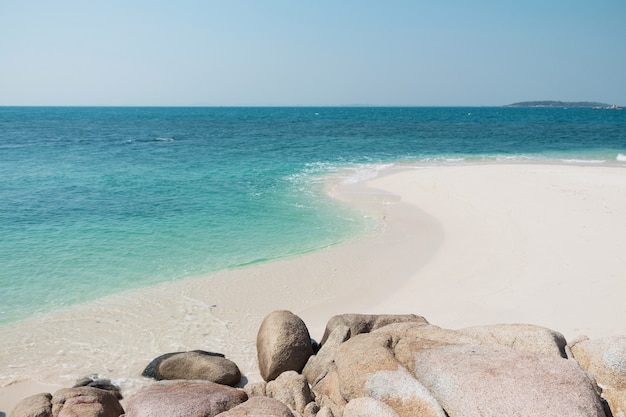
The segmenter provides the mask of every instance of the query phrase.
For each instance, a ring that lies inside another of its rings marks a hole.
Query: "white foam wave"
[[[350,173],[344,178],[343,178],[342,182],[346,184],[351,184],[372,179],[378,176],[380,172],[395,165],[393,164],[379,164],[377,165],[364,165],[354,169],[354,171]]]
[[[622,162],[626,162],[626,155],[625,155],[621,153],[619,153],[616,158],[616,160]]]
[[[535,157],[528,155],[521,154],[517,155],[507,155],[497,154],[499,155],[495,155],[495,160],[498,161],[512,161],[525,160],[529,160],[538,159]]]
[[[606,160],[586,159],[561,159],[562,162],[569,163],[586,163],[597,164],[604,163],[607,161]]]
[[[168,137],[158,137],[154,139],[157,141],[163,141],[167,142],[174,141],[174,138]]]

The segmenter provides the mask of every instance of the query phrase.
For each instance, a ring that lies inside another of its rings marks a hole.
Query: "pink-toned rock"
[[[109,391],[91,387],[77,387],[75,388],[66,388],[56,391],[52,398],[52,412],[54,417],[118,417],[125,413],[115,394]]]
[[[279,401],[268,397],[252,397],[247,401],[225,412],[218,414],[218,417],[295,417],[288,407]]]
[[[52,406],[51,402],[52,396],[50,393],[43,393],[39,394],[33,395],[23,399],[18,403],[16,405],[9,416],[12,417],[52,417]]]
[[[350,330],[351,338],[362,333],[367,333],[393,323],[413,322],[422,323],[428,323],[426,319],[420,316],[414,314],[398,315],[376,315],[354,314],[344,314],[333,316],[327,323],[324,334],[320,343],[323,346],[330,335],[337,326],[347,326]]]
[[[125,417],[213,417],[242,403],[248,399],[247,394],[242,390],[206,381],[159,381],[144,388],[128,399]]]
[[[419,350],[415,354],[415,376],[438,400],[450,417],[524,417],[531,416],[554,417],[604,417],[601,401],[587,375],[572,361],[550,355],[535,354],[502,347],[469,345],[448,345]]]
[[[565,347],[567,343],[564,337],[561,333],[539,326],[527,324],[499,324],[492,325],[469,327],[457,331],[479,340],[481,344],[490,345],[500,345],[523,351],[551,355],[566,358]]]
[[[301,372],[307,361],[313,353],[311,339],[307,327],[299,317],[289,311],[282,310],[272,312],[264,318],[257,335],[257,351],[260,374],[265,381],[271,381],[283,372],[288,371]]]

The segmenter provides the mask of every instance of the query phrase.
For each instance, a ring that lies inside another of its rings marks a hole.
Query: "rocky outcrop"
[[[288,311],[281,310],[270,313],[262,322],[257,336],[257,348],[258,364],[261,376],[266,381],[271,381],[283,372],[288,371],[300,372],[313,352],[310,335],[306,326],[299,317]]]
[[[543,327],[525,324],[504,324],[472,327],[456,330],[441,328],[416,315],[365,315],[351,314],[332,317],[326,328],[326,335],[318,352],[314,354],[309,333],[303,321],[290,311],[275,311],[264,319],[257,337],[259,369],[264,381],[248,383],[243,389],[233,388],[234,378],[222,375],[240,375],[238,367],[219,354],[198,351],[169,353],[158,357],[148,365],[143,374],[157,379],[172,378],[190,378],[154,382],[128,399],[126,417],[180,416],[209,417],[217,415],[227,417],[249,416],[266,417],[483,417],[487,416],[552,417],[622,417],[626,415],[626,335],[594,340],[582,338],[568,345],[560,333]],[[119,417],[123,412],[118,400],[119,390],[109,380],[91,375],[77,382],[77,387],[26,398],[16,406],[10,417]],[[222,383],[198,379],[212,378]]]
[[[158,381],[146,387],[128,399],[126,407],[126,417],[187,417],[191,416],[198,417],[213,417],[242,403],[248,399],[247,394],[242,390],[207,381]]]
[[[23,399],[16,405],[10,415],[10,417],[52,417],[52,395],[49,393],[42,393],[40,394],[33,395]]]
[[[198,350],[195,351],[168,353],[155,358],[144,370],[142,374],[144,376],[153,378],[157,380],[204,380],[226,385],[233,386],[237,385],[240,381],[241,377],[241,373],[237,365],[233,362],[227,359],[221,354],[214,353]]]

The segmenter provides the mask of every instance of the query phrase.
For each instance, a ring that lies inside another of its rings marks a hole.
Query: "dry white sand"
[[[94,372],[121,384],[127,396],[147,381],[138,375],[153,358],[167,352],[201,349],[224,353],[238,364],[248,381],[260,380],[256,365],[255,335],[262,318],[273,309],[288,309],[303,317],[315,339],[321,338],[326,321],[334,314],[351,312],[368,313],[415,313],[442,327],[457,328],[473,325],[513,322],[539,324],[562,332],[570,340],[581,334],[597,337],[626,333],[626,170],[622,167],[550,165],[483,165],[392,168],[377,178],[360,184],[336,184],[331,191],[334,196],[351,202],[381,220],[380,231],[362,239],[303,256],[126,293],[0,328],[0,412],[8,414],[15,403],[25,396],[42,391],[53,392],[55,386],[71,386],[78,378]]]

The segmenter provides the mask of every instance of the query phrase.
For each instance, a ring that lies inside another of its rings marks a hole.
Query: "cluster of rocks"
[[[332,317],[319,344],[311,340],[307,327],[300,318],[288,311],[274,311],[263,320],[257,336],[258,365],[263,382],[251,383],[239,389],[241,374],[237,365],[222,355],[203,351],[168,353],[153,360],[145,369],[143,375],[157,380],[127,399],[125,410],[121,407],[119,390],[107,381],[92,377],[79,381],[76,387],[59,390],[54,394],[40,394],[25,399],[16,406],[9,417],[156,417],[245,417],[402,417],[406,416],[439,417],[505,416],[616,417],[626,415],[626,335],[594,340],[581,338],[568,344],[560,333],[538,326],[522,324],[489,325],[455,330],[440,328],[415,315],[369,315],[349,314]]]

